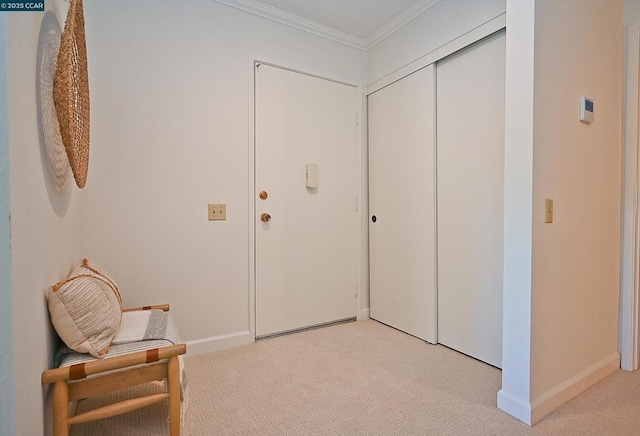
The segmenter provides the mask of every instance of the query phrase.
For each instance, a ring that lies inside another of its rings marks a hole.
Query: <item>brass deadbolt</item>
[[[263,200],[267,199],[268,197],[268,193],[265,191],[261,191],[259,194],[259,198]]]

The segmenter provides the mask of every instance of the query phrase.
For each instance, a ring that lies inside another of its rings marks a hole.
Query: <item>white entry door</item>
[[[438,342],[501,368],[502,352],[502,332],[504,169],[504,113],[505,33],[501,32],[453,55],[437,64],[437,163],[438,183],[437,187],[438,207]]]
[[[356,300],[358,227],[355,203],[358,189],[358,149],[356,117],[358,105],[358,92],[356,87],[262,63],[255,64],[255,207],[256,323],[256,338],[355,317],[357,312]]]
[[[432,343],[436,342],[436,306],[435,173],[435,95],[434,66],[430,65],[368,96],[369,139],[370,263],[370,317]]]

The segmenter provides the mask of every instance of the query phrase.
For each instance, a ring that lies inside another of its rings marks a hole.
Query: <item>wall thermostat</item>
[[[593,100],[586,97],[580,97],[580,121],[588,124],[593,122],[594,116],[594,104]]]

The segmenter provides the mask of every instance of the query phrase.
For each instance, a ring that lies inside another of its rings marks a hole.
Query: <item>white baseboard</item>
[[[534,425],[562,405],[620,368],[620,353],[616,353],[604,359],[571,378],[542,394],[530,403],[511,394],[503,389],[498,392],[498,408],[529,425]]]
[[[573,398],[620,368],[620,354],[616,352],[610,356],[593,365],[565,382],[546,392],[532,401],[531,405],[532,411],[532,425],[538,422],[560,406]]]
[[[509,392],[502,389],[498,392],[497,401],[497,407],[501,410],[518,419],[526,424],[531,425],[531,409],[529,403],[515,396]]]
[[[256,340],[249,330],[230,334],[188,341],[186,342],[187,346],[187,354],[190,355],[204,354],[209,352],[218,351],[252,343]]]
[[[359,313],[357,315],[357,321],[360,321],[370,319],[370,312],[369,308],[364,308],[366,309],[361,309]]]
[[[248,331],[243,331],[230,334],[194,340],[185,342],[187,343],[187,355],[195,355],[218,351],[252,343],[255,342],[255,337]],[[360,310],[357,316],[358,321],[369,319],[369,308]]]

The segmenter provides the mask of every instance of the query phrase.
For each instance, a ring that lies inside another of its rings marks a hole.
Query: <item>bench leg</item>
[[[53,430],[54,436],[69,436],[69,426],[68,422],[69,416],[69,407],[68,386],[65,381],[59,381],[54,384],[53,389]]]
[[[167,381],[169,393],[169,413],[170,435],[173,436],[180,436],[181,419],[181,415],[180,411],[181,407],[180,396],[180,367],[178,357],[174,356],[169,359],[168,366],[168,381]]]

